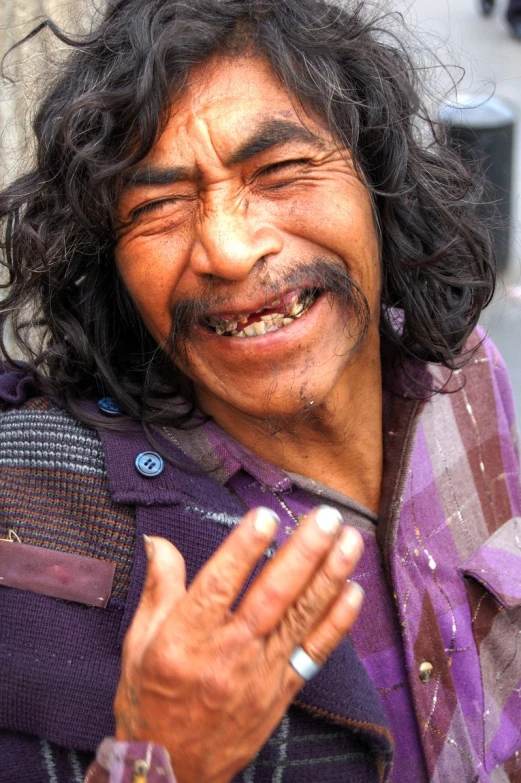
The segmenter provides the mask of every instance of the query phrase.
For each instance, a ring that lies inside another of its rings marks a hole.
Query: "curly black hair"
[[[363,3],[337,4],[323,0],[110,0],[99,27],[85,36],[71,39],[47,19],[31,35],[46,27],[72,50],[43,99],[34,120],[37,148],[35,166],[0,194],[3,264],[8,272],[0,308],[3,350],[9,364],[17,364],[9,353],[6,335],[17,345],[42,392],[61,397],[72,412],[84,419],[78,398],[100,392],[114,397],[130,417],[173,423],[167,400],[180,391],[190,399],[190,387],[147,333],[120,280],[114,261],[116,238],[115,211],[122,174],[147,154],[164,126],[172,100],[186,89],[191,69],[216,54],[252,51],[265,57],[290,92],[304,108],[318,114],[352,155],[371,192],[381,243],[382,269],[382,331],[398,365],[408,361],[437,362],[452,370],[463,359],[465,342],[494,291],[495,267],[488,233],[476,215],[477,183],[445,143],[435,122],[417,120],[425,116],[418,72],[406,48],[386,30],[385,18],[370,14]],[[395,310],[403,313],[397,330]]]

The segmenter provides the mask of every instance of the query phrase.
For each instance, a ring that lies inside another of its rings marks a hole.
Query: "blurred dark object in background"
[[[509,1],[506,13],[506,18],[513,38],[517,40],[521,41],[521,0],[509,0]],[[480,0],[480,7],[482,14],[486,17],[491,15],[495,6],[495,0]]]
[[[513,150],[514,130],[517,117],[515,110],[508,102],[496,96],[490,97],[465,93],[460,93],[456,102],[442,107],[440,111],[440,119],[447,127],[449,140],[464,160],[480,167],[485,176],[485,191],[483,201],[478,207],[479,213],[491,224],[499,274],[504,273],[507,269],[510,245],[511,223],[511,195],[513,164]]]

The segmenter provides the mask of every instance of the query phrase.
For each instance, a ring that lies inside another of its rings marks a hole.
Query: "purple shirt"
[[[301,518],[315,506],[325,503],[339,509],[345,524],[358,528],[364,540],[364,552],[352,576],[363,587],[366,597],[359,617],[350,634],[352,644],[368,673],[379,695],[395,740],[395,754],[390,780],[394,783],[427,783],[428,779],[411,696],[397,616],[376,535],[377,516],[344,494],[305,477],[283,471],[262,459],[240,444],[214,422],[210,421],[196,429],[182,430],[162,428],[162,432],[190,457],[204,468],[211,471],[218,481],[243,499],[246,509],[261,505],[270,508],[281,518],[276,541],[280,546],[293,533]]]

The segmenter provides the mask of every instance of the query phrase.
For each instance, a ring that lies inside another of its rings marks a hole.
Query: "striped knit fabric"
[[[46,400],[35,398],[22,408],[9,410],[2,414],[0,430],[0,481],[2,489],[2,502],[0,508],[0,538],[7,538],[8,530],[12,529],[23,543],[94,557],[117,563],[112,598],[124,600],[128,589],[134,553],[135,539],[134,508],[114,504],[109,496],[104,454],[97,432],[86,427]]]
[[[303,780],[315,780],[319,783],[364,783],[375,779],[375,760],[368,754],[367,747],[339,726],[318,719],[314,720],[297,708],[290,708],[276,731],[258,755],[244,771],[235,777],[234,783],[299,783]]]
[[[114,504],[109,496],[104,454],[98,434],[78,422],[47,400],[33,397],[23,408],[15,408],[2,413],[0,431],[0,479],[2,490],[2,501],[0,507],[0,538],[6,538],[12,529],[23,543],[94,557],[117,563],[111,599],[124,601],[127,593],[134,554],[135,532],[134,508]],[[0,783],[82,783],[87,768],[92,758],[92,754],[61,748],[45,740],[0,730]],[[13,756],[12,746],[23,747],[24,768],[20,768],[20,752]]]
[[[82,783],[88,766],[92,759],[92,754],[61,748],[45,740],[10,732],[0,732],[0,779],[2,783]],[[17,747],[17,753],[13,754],[13,747]],[[23,767],[19,762],[23,757]]]
[[[366,783],[374,778],[374,761],[367,752],[367,748],[353,740],[352,736],[339,727],[319,720],[312,720],[297,708],[291,708],[259,756],[236,779],[237,783],[254,783],[269,780],[273,783],[297,783],[314,775],[317,783],[347,783],[346,769],[352,768],[353,762],[364,771],[361,776],[349,776],[349,783]],[[88,766],[93,757],[91,753],[84,753],[59,747],[45,740],[5,732],[0,734],[1,783],[82,783]],[[21,770],[17,753],[15,766],[11,764],[13,743],[23,745],[27,762]]]

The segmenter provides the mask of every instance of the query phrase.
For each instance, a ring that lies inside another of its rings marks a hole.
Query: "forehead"
[[[262,127],[268,145],[270,133],[273,143],[332,139],[330,135],[317,118],[311,117],[288,91],[275,74],[267,60],[254,55],[232,57],[216,56],[192,71],[189,85],[180,97],[173,102],[166,128],[146,160],[150,162],[172,152],[181,155],[211,149],[221,161],[241,162],[235,154],[241,142],[254,138],[254,132]],[[255,149],[248,149],[250,155]]]
[[[179,112],[183,107],[196,114],[203,114],[221,109],[237,101],[243,104],[255,106],[267,105],[272,101],[285,105],[288,111],[292,109],[291,99],[286,89],[265,58],[256,55],[244,56],[214,56],[191,72],[188,90],[175,106]]]

